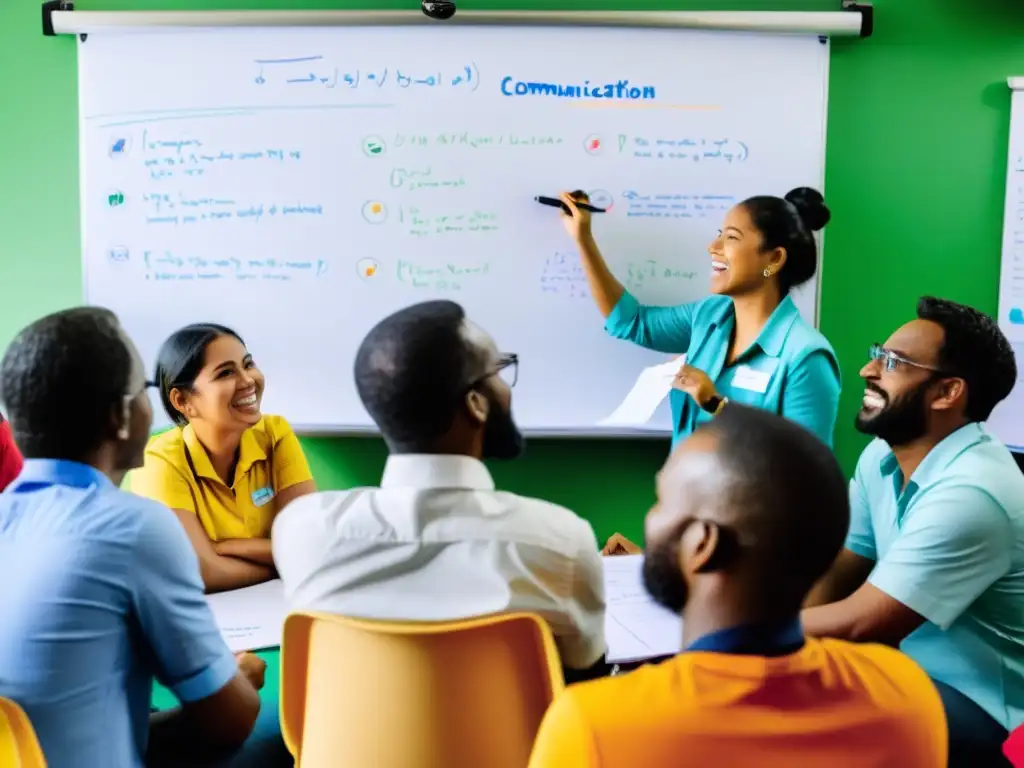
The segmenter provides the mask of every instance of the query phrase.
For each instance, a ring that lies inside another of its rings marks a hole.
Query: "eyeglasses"
[[[471,390],[476,388],[483,382],[492,376],[499,374],[509,387],[514,387],[518,379],[518,355],[513,353],[500,355],[498,361],[491,372],[474,380],[467,388]]]
[[[869,357],[871,361],[882,362],[884,371],[889,372],[895,371],[902,365],[908,366],[938,373],[944,373],[940,368],[910,360],[887,348],[875,342],[869,349]]]
[[[514,354],[507,354],[501,356],[496,367],[496,373],[502,377],[510,387],[514,387],[518,379],[518,355]]]

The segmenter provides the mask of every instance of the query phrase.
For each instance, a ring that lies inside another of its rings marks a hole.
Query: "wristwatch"
[[[716,394],[704,401],[701,405],[702,410],[709,413],[713,416],[717,416],[728,401],[725,397]]]

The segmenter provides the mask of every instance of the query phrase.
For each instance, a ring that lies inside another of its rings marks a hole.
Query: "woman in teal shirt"
[[[732,401],[773,411],[801,424],[831,446],[840,390],[840,374],[836,357],[827,339],[802,318],[789,292],[815,275],[818,253],[812,232],[823,228],[831,218],[821,194],[811,188],[799,188],[782,197],[752,196],[727,212],[721,230],[709,246],[712,295],[699,301],[670,307],[642,305],[622,286],[605,263],[592,234],[590,213],[574,205],[586,198],[576,193],[561,196],[569,211],[564,217],[566,227],[577,243],[595,302],[606,319],[605,329],[611,335],[663,353],[687,354],[670,397],[674,424],[673,445]]]

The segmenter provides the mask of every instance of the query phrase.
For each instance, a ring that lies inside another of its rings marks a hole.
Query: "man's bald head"
[[[811,586],[825,573],[841,549],[849,526],[849,504],[845,478],[830,449],[802,426],[769,412],[731,403],[714,420],[700,428],[677,448],[657,477],[658,502],[647,517],[648,555],[644,575],[655,598],[673,610],[682,610],[694,580],[709,574],[742,582],[733,586],[787,603],[786,610],[796,610]]]

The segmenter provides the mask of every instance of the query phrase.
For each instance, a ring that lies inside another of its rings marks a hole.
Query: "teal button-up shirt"
[[[870,583],[925,618],[926,622],[902,641],[900,648],[935,679],[944,682],[973,700],[1009,731],[1024,723],[1024,478],[1007,448],[976,422],[962,427],[931,449],[907,482],[889,445],[875,439],[861,455],[851,487],[851,522],[846,548],[877,563],[869,578]]]
[[[726,358],[735,323],[734,307],[730,297],[711,296],[700,301],[671,307],[643,306],[626,291],[606,320],[605,329],[613,337],[627,340],[649,349],[671,354],[687,354],[687,363],[705,372],[715,384],[717,392],[731,401],[775,412],[801,424],[831,447],[840,391],[840,374],[836,356],[825,337],[803,319],[791,298],[787,296],[774,311],[753,344],[730,365],[726,365]],[[672,390],[670,397],[674,428],[673,445],[711,418],[684,391]]]

